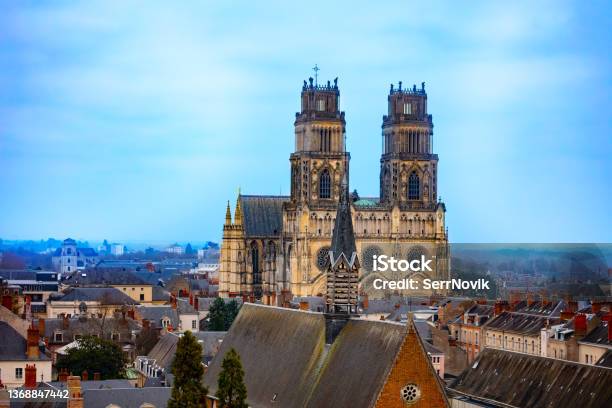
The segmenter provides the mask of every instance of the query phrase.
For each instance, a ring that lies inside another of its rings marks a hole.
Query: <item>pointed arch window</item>
[[[326,168],[321,174],[319,182],[319,197],[323,199],[327,199],[331,198],[331,179],[329,171]]]
[[[416,172],[413,171],[410,176],[409,178],[408,185],[408,199],[411,200],[416,200],[420,199],[420,182],[419,177]]]
[[[256,242],[251,242],[251,259],[253,278],[253,284],[261,284],[261,274],[259,264],[259,250],[258,246]]]

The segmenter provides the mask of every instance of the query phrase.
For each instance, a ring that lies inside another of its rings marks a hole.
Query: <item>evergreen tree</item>
[[[193,334],[188,330],[178,341],[175,357],[172,365],[171,372],[175,376],[170,399],[168,402],[168,408],[192,408],[201,407],[208,390],[203,386],[202,381],[204,370],[202,363],[202,348]]]
[[[226,305],[222,298],[216,298],[212,305],[211,305],[209,309],[208,320],[208,330],[213,331],[225,331],[226,323]]]
[[[247,399],[247,391],[244,382],[244,374],[239,355],[234,348],[231,348],[224,357],[222,364],[222,370],[219,375],[218,382],[218,389],[216,396],[219,400],[219,404],[221,408],[247,408],[246,397]]]

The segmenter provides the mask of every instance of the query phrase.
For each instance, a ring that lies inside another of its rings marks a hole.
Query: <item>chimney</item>
[[[527,297],[527,304],[528,306],[532,306],[534,303],[533,296],[531,292],[528,292]]]
[[[69,328],[70,324],[70,322],[68,316],[65,314],[63,314],[63,320],[62,325],[64,330],[67,330]]]
[[[46,322],[44,318],[39,318],[38,321],[38,325],[39,335],[43,337],[45,336]]]
[[[94,378],[93,376],[94,381],[100,381],[101,379],[101,373],[99,372],[94,372]]]
[[[27,358],[31,360],[37,360],[40,354],[39,343],[39,329],[32,326],[27,330]]]
[[[150,326],[150,321],[147,319],[143,319],[142,322],[143,328],[149,328]]]
[[[199,298],[196,296],[194,299],[194,305],[193,305],[195,310],[197,311],[199,307]]]
[[[607,322],[608,334],[608,341],[609,343],[612,342],[612,318],[609,318]]]
[[[84,402],[81,393],[81,384],[80,377],[76,376],[69,376],[67,380],[67,386],[69,393],[69,399],[67,404],[67,408],[84,408]]]
[[[133,321],[135,318],[135,313],[134,309],[129,309],[127,313],[129,318],[131,318]]]
[[[369,298],[367,293],[364,293],[362,296],[362,303],[363,309],[366,309],[366,311],[369,307]]]
[[[171,305],[173,309],[176,309],[177,307],[177,300],[175,296],[173,295],[171,295]]]
[[[192,307],[193,305],[193,296],[191,293],[189,296],[189,303]]]
[[[487,299],[485,298],[480,298],[477,300],[477,304],[482,305],[487,305]]]
[[[494,309],[494,316],[501,314],[501,313],[509,308],[508,302],[504,300],[498,300],[495,302]]]
[[[25,374],[25,381],[24,386],[27,388],[36,388],[37,384],[36,379],[36,372],[37,370],[35,364],[30,365],[26,363]]]
[[[300,301],[300,307],[299,305],[300,310],[304,310],[308,311],[309,309],[309,303],[306,301]]]
[[[578,310],[578,305],[577,301],[568,301],[568,308],[570,312],[576,313]]]
[[[564,321],[569,321],[574,317],[575,313],[572,312],[567,310],[563,310],[565,311],[561,311],[560,315],[560,319]]]
[[[82,377],[81,375],[82,381],[88,381],[88,374],[87,370],[84,370],[82,373]]]
[[[587,328],[587,324],[586,315],[581,313],[575,316],[574,320],[574,324],[575,334],[578,336],[585,336],[586,334]]]
[[[66,382],[68,377],[68,372],[67,368],[62,368],[59,373],[58,378],[59,381],[62,382]]]

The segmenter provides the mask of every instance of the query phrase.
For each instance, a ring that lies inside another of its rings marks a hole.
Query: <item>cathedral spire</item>
[[[350,198],[346,170],[341,184],[340,199],[337,210],[330,252],[330,258],[332,266],[339,261],[343,254],[351,267],[357,259],[355,239],[353,229],[350,205]]]
[[[242,218],[241,199],[241,195],[239,190],[238,194],[235,211],[234,218],[234,224],[237,225],[242,225]]]
[[[226,210],[225,223],[227,225],[231,225],[232,221],[230,205],[230,203],[228,199]]]
[[[349,316],[357,313],[359,265],[352,223],[347,175],[345,171],[343,178],[331,246],[329,253],[329,260],[327,270],[327,312],[334,315],[339,314]],[[330,333],[336,333],[334,328]]]

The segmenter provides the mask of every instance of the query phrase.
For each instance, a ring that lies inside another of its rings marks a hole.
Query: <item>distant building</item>
[[[176,254],[180,255],[185,253],[185,249],[177,243],[176,243],[172,245],[168,247],[167,247],[165,251],[168,253]]]
[[[152,302],[152,285],[146,281],[125,268],[97,268],[95,269],[89,269],[72,277],[65,282],[68,284],[75,287],[91,288],[96,287],[111,287],[121,291],[135,301],[140,302],[148,303]]]
[[[89,267],[95,266],[99,259],[98,253],[94,249],[85,247],[77,247],[76,241],[70,238],[68,238],[62,242],[62,247],[56,250],[52,258],[52,262],[56,271],[59,272],[58,278]]]
[[[115,256],[121,256],[124,254],[125,250],[124,244],[114,243],[110,245],[110,253]]]
[[[579,346],[579,362],[592,365],[597,363],[604,355],[612,350],[612,314],[608,313],[601,321],[599,325],[581,340],[578,342]]]

